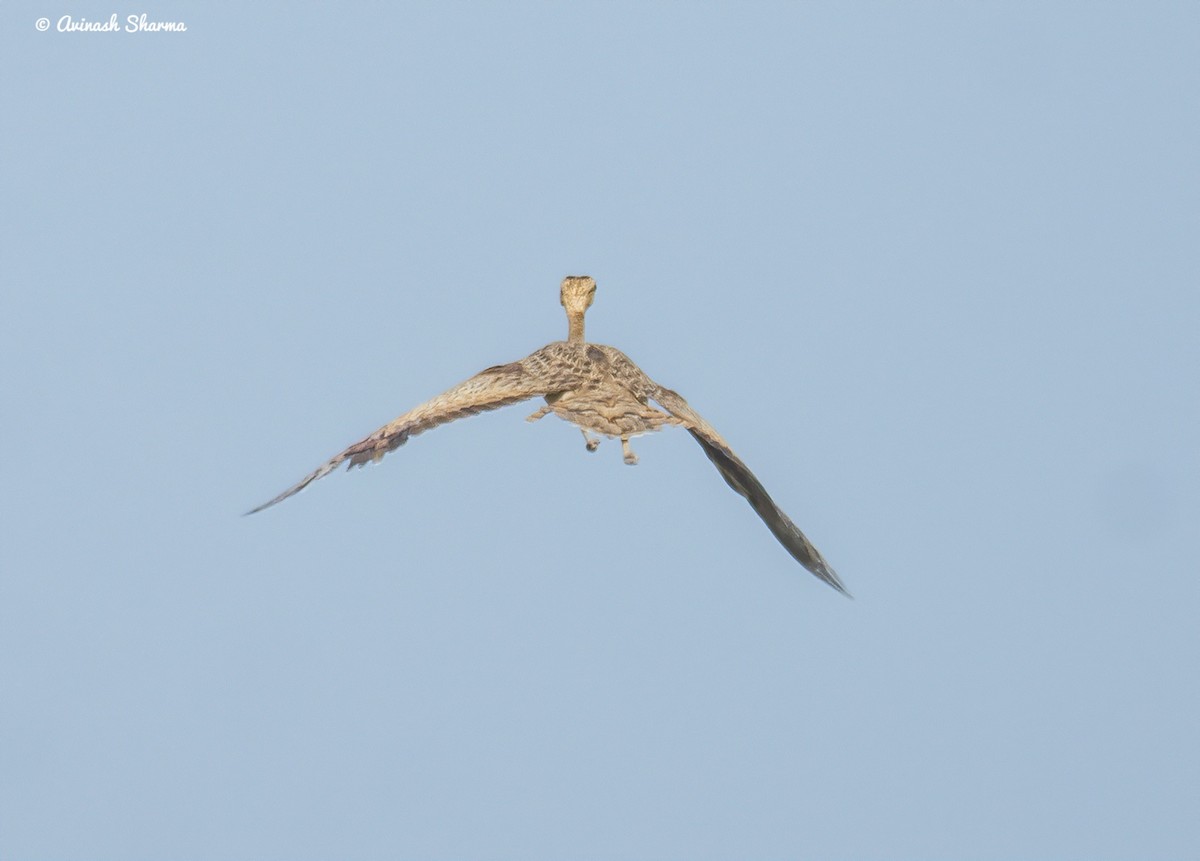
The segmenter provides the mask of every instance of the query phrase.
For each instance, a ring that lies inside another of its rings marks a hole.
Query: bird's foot
[[[588,452],[595,452],[600,443],[600,439],[591,437],[584,428],[579,428],[585,440],[585,445]]]
[[[636,465],[638,462],[638,457],[631,449],[628,439],[622,437],[621,444],[622,442],[623,459],[625,464],[630,465]]]
[[[534,422],[546,416],[552,411],[550,406],[547,405],[542,407],[538,410],[526,418],[526,421],[530,422]]]

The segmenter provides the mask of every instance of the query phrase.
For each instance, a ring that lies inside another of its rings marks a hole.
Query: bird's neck
[[[584,343],[584,314],[568,314],[569,329],[568,340],[569,343]]]

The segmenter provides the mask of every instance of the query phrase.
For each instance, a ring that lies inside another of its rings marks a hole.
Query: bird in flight
[[[570,325],[567,340],[553,342],[517,362],[490,367],[406,413],[345,449],[289,489],[246,513],[251,515],[289,498],[345,463],[350,467],[377,461],[420,433],[451,421],[542,396],[546,404],[527,418],[533,422],[551,413],[580,428],[588,451],[595,451],[601,441],[591,433],[620,439],[625,464],[634,465],[639,461],[629,445],[630,437],[678,424],[690,433],[730,487],[744,497],[791,556],[822,581],[849,597],[841,580],[808,539],[774,501],[748,467],[734,453],[728,444],[679,394],[654,382],[620,350],[584,340],[584,315],[595,298],[596,282],[588,276],[566,276],[559,295]]]

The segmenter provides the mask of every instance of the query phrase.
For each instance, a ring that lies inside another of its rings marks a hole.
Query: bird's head
[[[568,276],[562,280],[560,295],[560,301],[569,316],[582,316],[588,307],[592,304],[596,289],[596,284],[593,278],[586,276]]]

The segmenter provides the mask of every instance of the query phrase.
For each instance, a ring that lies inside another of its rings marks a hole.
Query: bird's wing
[[[489,368],[404,414],[338,454],[293,486],[276,497],[246,513],[253,514],[287,499],[348,461],[348,466],[361,466],[380,459],[403,444],[411,437],[447,422],[506,406],[535,397],[569,389],[577,383],[577,371],[552,360],[547,347],[521,361]]]
[[[779,508],[753,473],[734,453],[726,442],[678,393],[657,385],[652,397],[663,408],[681,420],[683,425],[698,443],[730,487],[744,497],[777,539],[798,562],[820,579],[840,592],[851,597],[837,575],[813,545],[787,515]]]

